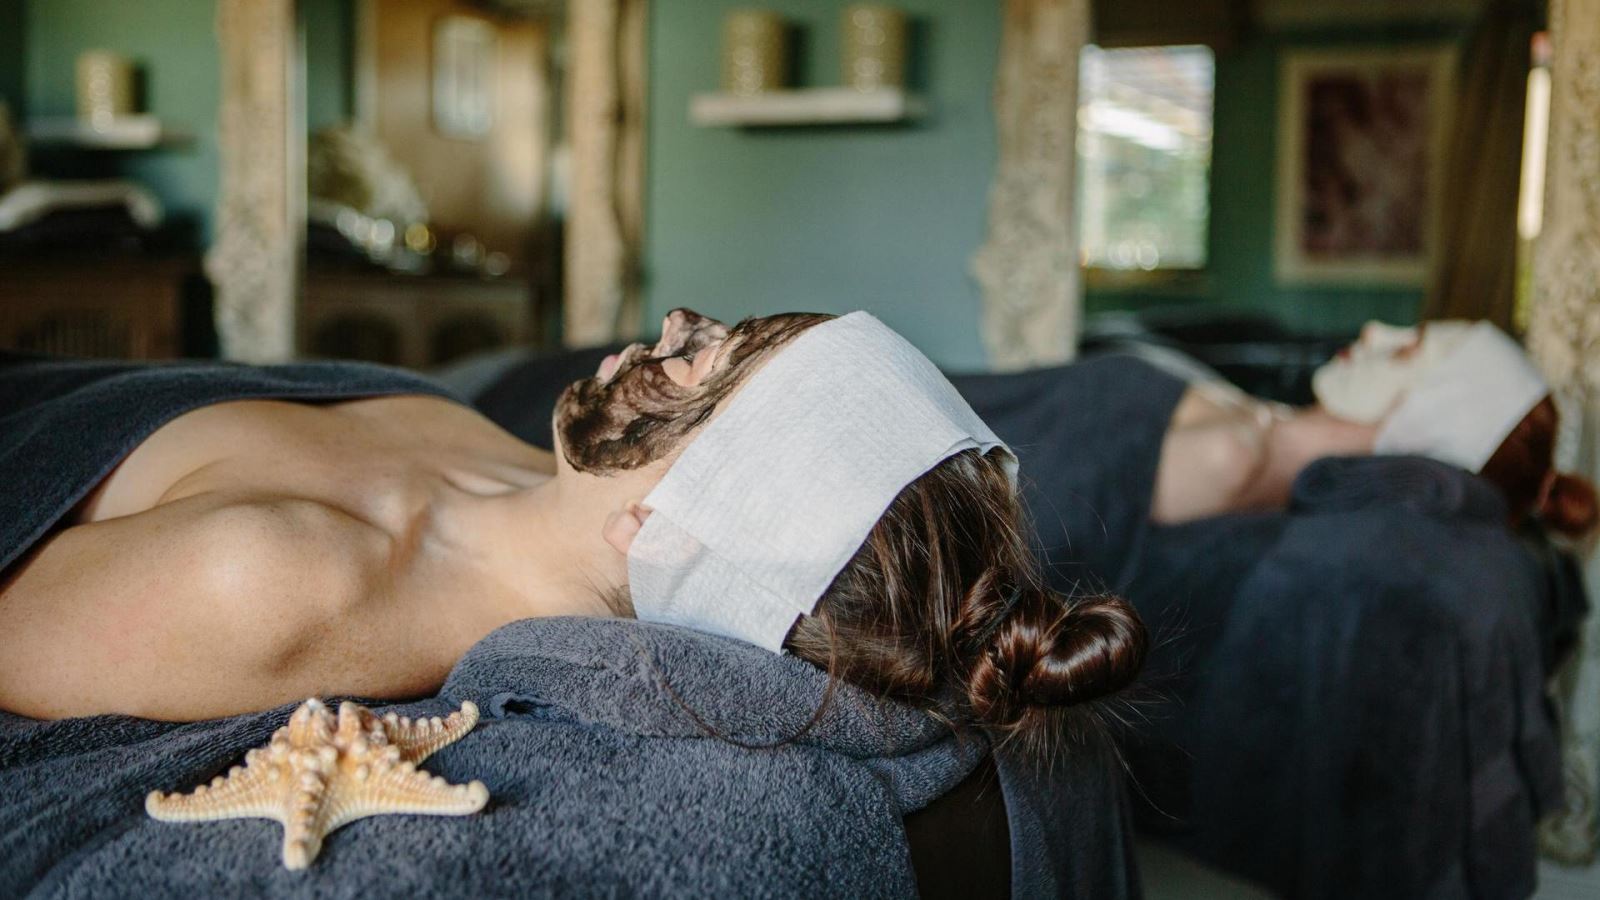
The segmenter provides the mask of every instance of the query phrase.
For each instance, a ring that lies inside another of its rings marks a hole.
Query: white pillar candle
[[[784,22],[776,12],[757,9],[736,9],[726,14],[723,27],[722,68],[722,86],[726,92],[741,94],[751,94],[780,89],[784,86],[787,58]]]
[[[116,119],[134,113],[134,67],[132,61],[123,55],[103,50],[88,50],[78,55],[76,69],[77,108],[79,119],[98,129],[107,126]]]
[[[842,17],[842,76],[845,85],[860,90],[902,86],[904,82],[907,24],[904,12],[894,7],[872,4],[858,4],[845,8]]]

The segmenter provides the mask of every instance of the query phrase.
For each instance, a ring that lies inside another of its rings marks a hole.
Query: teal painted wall
[[[1421,26],[1258,35],[1217,56],[1208,275],[1204,289],[1188,294],[1115,290],[1090,291],[1086,295],[1086,310],[1093,311],[1187,304],[1213,304],[1272,313],[1294,329],[1320,333],[1350,332],[1371,318],[1398,323],[1414,323],[1423,295],[1419,288],[1284,287],[1276,284],[1273,273],[1274,206],[1279,62],[1284,51],[1350,45],[1375,46],[1463,41],[1465,31],[1460,25]]]
[[[217,116],[220,93],[219,55],[214,31],[215,3],[209,0],[28,0],[26,11],[26,104],[30,116],[72,116],[75,111],[75,59],[84,49],[107,49],[130,55],[145,71],[145,110],[194,135],[193,141],[174,148],[131,154],[114,163],[120,171],[152,188],[172,214],[191,215],[200,220],[202,237],[208,235],[218,188]]]
[[[354,49],[354,12],[351,0],[300,0],[299,11],[304,47],[306,81],[305,109],[308,135],[323,128],[348,123],[353,118]]]
[[[25,6],[23,0],[0,0],[0,100],[4,100],[15,117],[21,112],[24,98],[24,62]]]
[[[748,3],[723,0],[667,0],[651,4],[649,162],[644,279],[647,310],[654,318],[679,305],[726,318],[788,310],[838,312],[868,308],[946,365],[968,368],[984,363],[978,331],[979,297],[967,270],[968,257],[983,239],[988,181],[995,162],[990,94],[999,36],[998,4],[973,0],[898,0],[915,21],[912,78],[931,102],[932,116],[912,126],[748,130],[692,127],[687,118],[691,94],[718,88],[720,24],[726,10]],[[801,28],[800,84],[811,86],[839,84],[838,21],[846,0],[773,0],[762,5],[778,10]]]
[[[956,0],[901,2],[917,21],[915,77],[934,108],[931,119],[908,128],[824,128],[749,130],[693,127],[687,120],[689,97],[717,86],[721,16],[740,2],[652,3],[650,160],[644,278],[647,310],[654,317],[679,304],[727,318],[795,309],[871,309],[945,365],[969,369],[985,363],[978,334],[979,298],[967,262],[983,238],[988,183],[995,159],[990,93],[998,48],[998,4]],[[1439,25],[1254,35],[1218,56],[1208,274],[1203,288],[1185,293],[1096,289],[1085,296],[1088,311],[1171,305],[1212,304],[1271,312],[1296,329],[1317,332],[1350,332],[1369,318],[1413,322],[1422,295],[1418,289],[1285,288],[1276,284],[1272,274],[1273,194],[1279,58],[1286,48],[1460,41],[1462,27]],[[804,86],[838,83],[838,15],[846,0],[786,0],[766,4],[799,25],[805,40],[798,67]]]

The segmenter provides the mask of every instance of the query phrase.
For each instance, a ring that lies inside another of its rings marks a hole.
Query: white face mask
[[[1428,372],[1462,345],[1473,326],[1471,322],[1451,320],[1430,322],[1424,328],[1391,326],[1371,321],[1363,328],[1360,339],[1316,371],[1311,386],[1318,402],[1334,416],[1359,423],[1376,424],[1384,419]]]

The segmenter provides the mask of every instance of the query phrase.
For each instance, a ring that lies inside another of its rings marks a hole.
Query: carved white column
[[[1600,0],[1551,0],[1549,12],[1552,43],[1550,125],[1543,224],[1534,254],[1534,290],[1527,341],[1562,401],[1564,433],[1558,463],[1600,482]],[[1597,839],[1597,786],[1600,782],[1600,615],[1591,614],[1584,626],[1578,653],[1560,677],[1568,809],[1546,821],[1541,840],[1546,853],[1566,861],[1587,862],[1595,858]],[[1588,547],[1585,576],[1592,597],[1600,597],[1600,556]]]
[[[632,298],[640,239],[643,158],[644,42],[646,5],[644,0],[572,0],[568,18],[570,58],[568,103],[572,162],[565,244],[564,340],[571,347],[610,342],[639,317],[627,308]]]
[[[1081,313],[1080,277],[1074,201],[1079,52],[1090,34],[1090,0],[1004,0],[1004,21],[994,95],[999,161],[990,192],[988,236],[971,261],[983,295],[983,336],[992,364],[999,369],[1015,369],[1067,361],[1075,352]]]
[[[1543,223],[1534,256],[1535,297],[1527,339],[1552,381],[1565,389],[1600,394],[1600,0],[1552,0],[1550,10],[1552,43],[1550,132]]]
[[[292,126],[291,80],[296,43],[295,0],[218,0],[216,22],[221,64],[222,96],[219,123],[221,179],[212,246],[206,257],[206,270],[214,285],[216,321],[224,357],[253,362],[282,361],[293,357],[301,190],[292,139],[299,133]]]

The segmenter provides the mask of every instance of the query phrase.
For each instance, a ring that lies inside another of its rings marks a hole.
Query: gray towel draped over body
[[[436,697],[383,707],[407,715],[441,715],[465,699],[479,703],[485,715],[475,730],[424,764],[451,781],[483,780],[493,795],[485,812],[466,818],[385,816],[360,820],[332,834],[310,872],[288,873],[279,863],[280,825],[263,819],[173,825],[147,819],[142,800],[149,790],[186,790],[223,772],[286,721],[291,707],[184,725],[108,715],[44,723],[0,712],[0,896],[236,895],[349,896],[396,891],[419,897],[502,895],[909,896],[916,890],[901,819],[961,782],[990,748],[982,735],[956,735],[919,713],[840,685],[821,720],[801,733],[828,689],[827,675],[800,661],[695,632],[629,620],[527,619],[504,626],[472,646]],[[417,376],[371,366],[323,364],[262,368],[200,363],[155,366],[59,361],[0,355],[0,567],[17,563],[150,433],[185,411],[228,400],[268,398],[312,402],[398,394],[452,395],[445,387]],[[1091,732],[1044,770],[1002,752],[996,756],[1013,845],[1012,884],[1015,896],[1137,897],[1121,782],[1107,743]],[[781,746],[750,750],[706,732],[700,722],[742,742]]]

